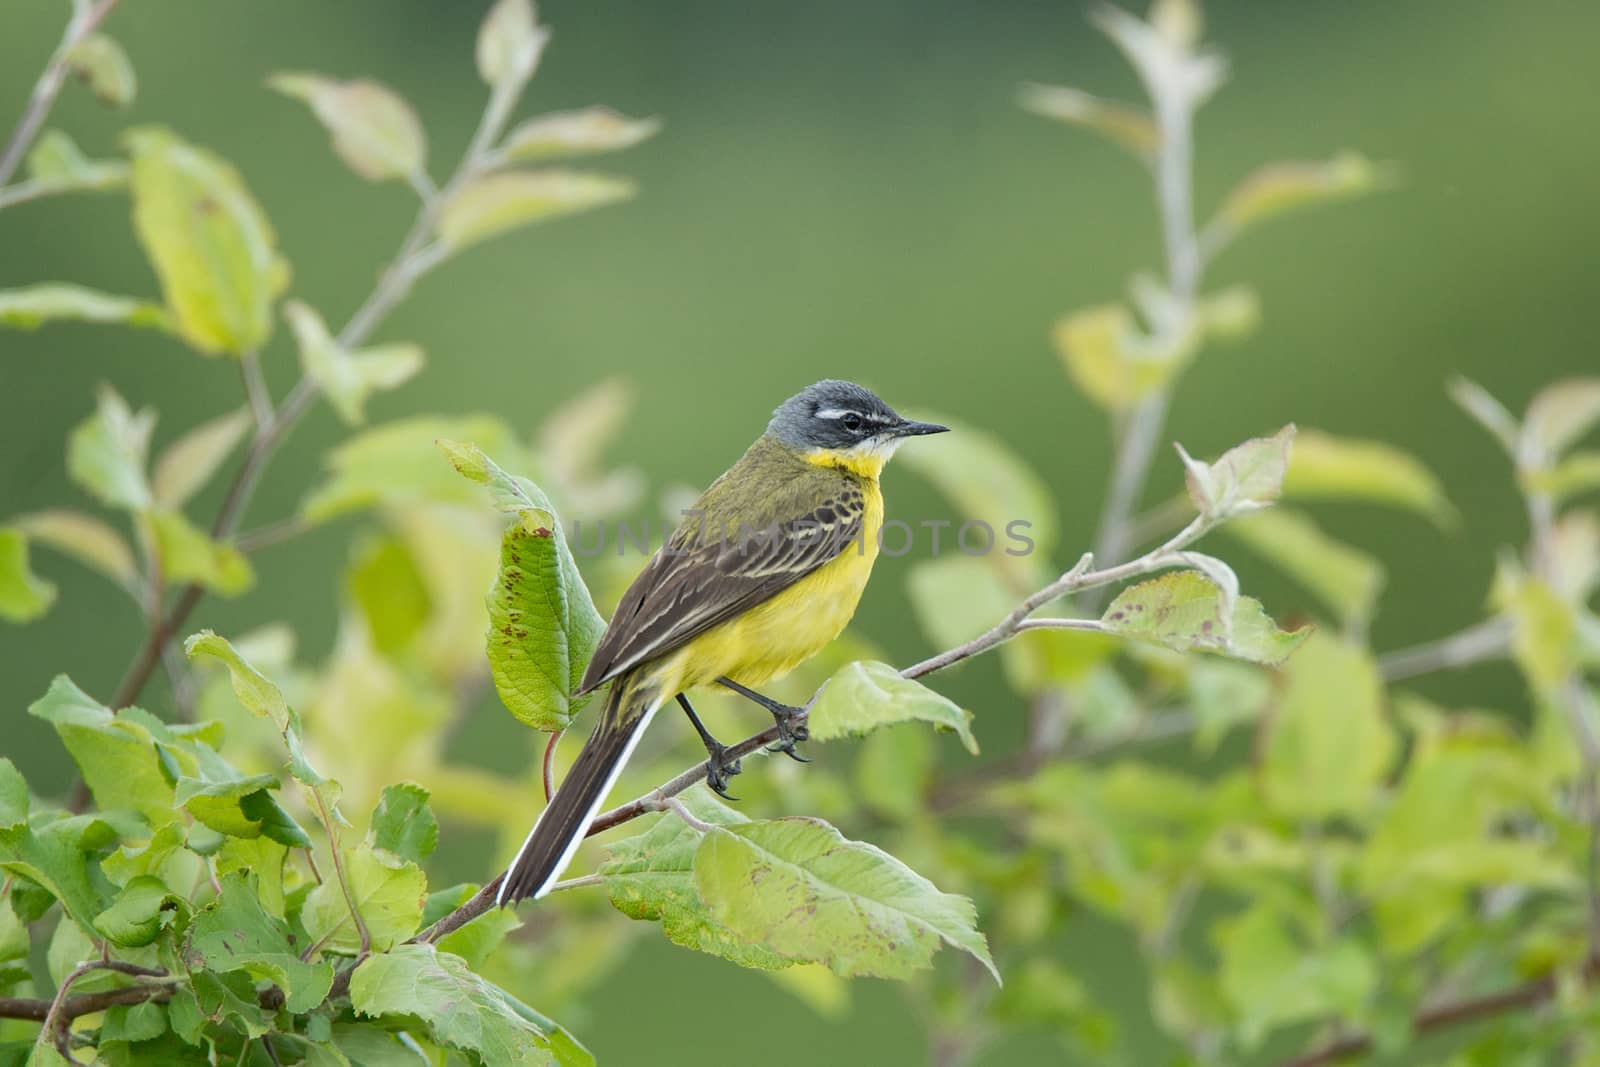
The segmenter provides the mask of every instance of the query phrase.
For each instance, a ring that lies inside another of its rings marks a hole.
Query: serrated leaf
[[[129,167],[123,162],[93,160],[84,155],[75,142],[64,132],[52,129],[42,134],[27,158],[27,167],[30,180],[52,192],[74,190],[107,190],[126,185]]]
[[[809,711],[808,726],[811,737],[819,741],[863,736],[881,727],[914,720],[927,722],[956,733],[969,752],[977,756],[979,749],[971,730],[972,714],[914,680],[903,678],[893,666],[875,661],[858,661],[845,665],[828,680]]]
[[[456,250],[529,224],[599,208],[632,197],[636,191],[632,181],[605,175],[578,171],[546,170],[534,172],[512,171],[492,173],[471,181],[447,199],[438,213],[437,232],[444,244]]]
[[[0,620],[13,623],[28,622],[43,615],[56,600],[57,590],[54,584],[35,575],[30,567],[28,538],[22,530],[0,526]]]
[[[186,142],[161,127],[139,127],[125,136],[133,160],[132,185],[135,230],[157,273],[181,337],[203,354],[229,353],[237,356],[260,348],[271,334],[273,300],[288,286],[288,266],[275,249],[275,237],[265,215],[234,168],[215,154]]]
[[[1589,432],[1600,419],[1600,378],[1577,378],[1558,382],[1541,390],[1530,403],[1522,427],[1520,452],[1531,465],[1547,466]]]
[[[243,873],[235,871],[221,876],[219,893],[215,900],[197,913],[188,928],[184,956],[189,968],[223,973],[242,970],[253,979],[268,980],[285,992],[285,1008],[296,1013],[310,1011],[325,999],[333,980],[334,968],[330,962],[309,963],[299,958],[304,946],[297,945],[285,923],[264,911],[256,893]]]
[[[64,58],[69,70],[85,82],[97,99],[109,106],[120,108],[128,106],[135,96],[137,84],[134,69],[125,51],[115,40],[104,34],[96,33],[77,41],[65,54]]]
[[[419,864],[432,854],[438,839],[438,824],[428,805],[429,791],[416,783],[407,782],[385,786],[372,817],[368,839],[373,846],[393,853],[403,859]]]
[[[564,729],[588,699],[573,697],[606,623],[600,617],[568,547],[559,522],[542,491],[526,479],[510,476],[477,447],[443,440],[438,444],[461,475],[488,487],[496,508],[515,516],[502,538],[500,571],[488,600],[490,622],[487,644],[491,673],[503,704],[519,720],[535,728],[550,731]]]
[[[422,125],[406,101],[390,88],[370,79],[338,80],[311,73],[282,73],[268,78],[269,87],[307,104],[331,136],[335,152],[358,175],[370,181],[418,176],[425,170],[426,142]]]
[[[693,870],[695,853],[704,834],[681,819],[676,813],[668,812],[643,833],[608,845],[609,859],[598,868],[614,908],[635,920],[660,922],[663,934],[674,944],[727,959],[740,965],[765,970],[786,967],[793,961],[762,946],[745,942],[715,919],[695,889]],[[704,823],[727,826],[749,822],[748,818],[701,790],[693,790],[680,797],[689,812]]]
[[[825,963],[840,976],[870,975],[903,978],[928,967],[941,940],[972,955],[1000,980],[983,935],[976,929],[976,911],[970,899],[940,892],[932,883],[874,845],[847,840],[834,827],[815,819],[791,818],[714,828],[704,836],[694,855],[695,888],[718,921],[742,938],[793,959]]]
[[[548,113],[525,121],[513,129],[501,146],[501,154],[510,161],[539,161],[616,151],[631,147],[653,136],[661,127],[658,119],[631,119],[609,108],[593,106],[576,110]]]
[[[252,588],[255,581],[254,570],[247,558],[235,546],[215,541],[194,525],[180,512],[162,509],[149,513],[157,550],[166,579],[173,582],[196,582],[223,596],[236,596]]]
[[[1212,464],[1196,460],[1180,445],[1176,446],[1185,466],[1188,495],[1202,516],[1218,521],[1266,507],[1281,495],[1296,429],[1291,423],[1270,437],[1251,439],[1230,449]]]
[[[207,484],[248,430],[252,421],[249,409],[242,407],[201,424],[177,438],[159,456],[154,466],[152,483],[155,502],[168,509],[179,509]]]
[[[1385,570],[1377,558],[1326,535],[1308,516],[1287,509],[1277,508],[1238,518],[1223,529],[1300,583],[1346,623],[1370,620],[1385,581]]]
[[[111,1042],[141,1042],[154,1040],[168,1033],[168,1019],[165,1005],[155,1001],[149,1000],[129,1005],[114,1005],[106,1011],[99,1035],[99,1041],[102,1052]]]
[[[420,927],[427,880],[419,866],[365,844],[344,851],[343,864],[350,897],[368,932],[372,950],[383,953],[416,933]],[[355,954],[361,947],[359,931],[351,915],[344,889],[331,874],[307,896],[300,918],[308,934],[327,951]]]
[[[1446,528],[1456,523],[1458,516],[1435,476],[1413,456],[1384,442],[1341,437],[1314,430],[1300,430],[1296,437],[1290,465],[1283,484],[1283,495],[1290,499],[1340,499],[1363,500],[1413,511]]]
[[[1327,634],[1316,634],[1288,661],[1274,711],[1266,726],[1259,773],[1262,792],[1273,811],[1291,818],[1318,819],[1362,813],[1378,801],[1376,790],[1387,773],[1397,742],[1383,710],[1383,686],[1370,653]]]
[[[147,408],[135,414],[114,389],[104,385],[99,391],[97,413],[79,424],[69,436],[67,463],[69,476],[108,506],[137,511],[148,507],[152,498],[145,471],[150,436],[155,422],[155,413]]]
[[[471,506],[480,501],[479,493],[439,461],[436,441],[443,439],[472,440],[510,465],[527,466],[526,452],[508,426],[500,418],[481,414],[451,417],[420,416],[397,420],[362,431],[334,448],[327,458],[332,476],[306,498],[301,510],[308,520],[317,522],[382,503],[442,502]]]
[[[118,831],[97,816],[61,817],[57,812],[36,812],[26,825],[14,825],[9,829],[0,828],[0,871],[25,880],[60,902],[67,915],[73,919],[80,933],[92,930],[91,920],[109,904],[104,896],[105,880],[89,872],[92,855],[114,840]]]
[[[137,576],[137,568],[132,551],[119,533],[101,519],[85,513],[67,510],[48,510],[18,516],[9,521],[9,525],[22,532],[32,541],[67,555],[123,585],[129,585]]]
[[[1102,98],[1070,87],[1030,84],[1023,87],[1019,101],[1023,108],[1038,115],[1079,126],[1105,137],[1147,163],[1153,159],[1158,145],[1159,136],[1153,116],[1145,109]]]
[[[365,402],[373,392],[395,388],[412,378],[423,366],[423,352],[418,346],[406,344],[385,345],[353,352],[344,349],[330,333],[320,315],[298,300],[285,304],[284,313],[297,340],[303,371],[319,388],[345,422],[352,425],[364,422]]]
[[[1309,627],[1286,633],[1278,629],[1253,597],[1236,597],[1231,612],[1225,610],[1227,597],[1214,581],[1197,571],[1173,571],[1126,589],[1107,607],[1101,621],[1108,632],[1150,641],[1181,651],[1199,650],[1217,652],[1253,662],[1274,665],[1286,660],[1310,635]]]
[[[94,918],[94,927],[111,942],[124,947],[138,947],[150,944],[158,937],[165,924],[163,916],[167,902],[179,899],[160,878],[144,874],[131,880],[123,888],[111,906]]]
[[[1265,164],[1248,177],[1224,200],[1218,218],[1235,232],[1296,209],[1325,202],[1349,198],[1373,192],[1393,182],[1386,169],[1355,153],[1343,153],[1326,162],[1282,162]]]
[[[110,294],[70,283],[40,283],[16,289],[0,291],[0,326],[34,329],[48,323],[70,321],[170,329],[172,324],[166,310],[157,304],[135,298]]]
[[[480,27],[475,50],[476,65],[482,79],[493,87],[513,86],[528,79],[536,68],[549,36],[548,31],[537,25],[534,6],[531,0],[496,0]]]
[[[104,810],[126,809],[139,812],[155,827],[174,819],[172,785],[162,772],[151,732],[136,716],[117,715],[76,686],[66,675],[57,675],[46,694],[28,708],[29,714],[50,723],[76,764],[98,807]]]
[[[427,945],[402,945],[388,953],[371,956],[356,968],[350,984],[352,1006],[358,1014],[371,1017],[388,1016],[420,1019],[436,1043],[473,1055],[479,1061],[503,1067],[544,1067],[553,1063],[568,1067],[593,1067],[594,1059],[571,1035],[470,970],[463,959]]]

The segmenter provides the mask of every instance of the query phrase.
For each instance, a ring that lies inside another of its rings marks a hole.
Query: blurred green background
[[[1133,99],[1133,78],[1075,1],[826,0],[809,4],[551,2],[540,10],[556,34],[528,99],[534,111],[599,103],[666,121],[655,140],[594,165],[639,179],[636,201],[497,241],[430,276],[381,333],[425,346],[430,363],[418,380],[371,403],[372,422],[418,411],[491,411],[526,430],[579,389],[612,374],[632,380],[642,401],[615,454],[646,469],[653,486],[704,484],[739,453],[780,399],[823,375],[863,379],[899,406],[944,411],[1000,434],[1036,467],[1061,500],[1063,563],[1088,544],[1104,490],[1109,450],[1105,422],[1067,383],[1047,340],[1058,313],[1120,296],[1129,273],[1160,261],[1148,180],[1115,148],[1020,111],[1016,86],[1037,79]],[[1392,441],[1422,457],[1442,478],[1464,519],[1445,533],[1407,515],[1345,506],[1316,509],[1333,532],[1383,557],[1392,577],[1373,636],[1380,651],[1436,636],[1478,617],[1496,547],[1522,538],[1521,512],[1500,453],[1443,395],[1451,373],[1470,375],[1518,410],[1540,383],[1596,367],[1591,335],[1600,215],[1590,208],[1600,157],[1600,93],[1593,62],[1600,7],[1585,0],[1512,6],[1496,0],[1238,0],[1207,5],[1210,34],[1232,57],[1232,82],[1200,115],[1196,182],[1201,214],[1258,162],[1355,150],[1399,164],[1403,183],[1384,195],[1299,215],[1248,236],[1213,269],[1211,287],[1249,281],[1262,295],[1265,325],[1248,343],[1209,351],[1182,381],[1168,435],[1204,455],[1287,422]],[[368,186],[348,174],[302,107],[263,88],[268,73],[288,68],[377,77],[407,95],[426,123],[438,174],[464,145],[483,102],[470,54],[483,3],[127,0],[111,24],[137,64],[141,90],[131,113],[108,113],[70,85],[52,120],[94,155],[110,154],[123,125],[157,120],[233,159],[271,215],[295,272],[293,291],[340,322],[369,289],[414,211],[403,185]],[[648,937],[577,1030],[606,1063],[652,1062],[651,1048],[699,1049],[708,1059],[757,1048],[766,1063],[902,1062],[920,1027],[888,984],[857,982],[853,1014],[826,1027],[770,982]],[[62,327],[0,337],[0,514],[87,503],[65,480],[63,444],[102,380],[162,412],[157,443],[239,401],[237,369],[156,334]],[[69,781],[65,753],[24,709],[60,670],[107,696],[141,631],[132,604],[77,568],[44,559],[63,600],[42,622],[0,633],[0,696],[8,717],[4,750],[41,786]],[[133,241],[124,195],[59,197],[0,215],[0,287],[53,279],[154,296],[156,284]],[[240,601],[206,600],[192,622],[225,631],[279,618],[293,623],[311,660],[330,643],[349,529],[335,525],[258,558],[262,584]],[[65,20],[65,0],[8,0],[0,9],[0,125],[9,128]],[[320,454],[346,432],[324,407],[290,438],[256,497],[247,527],[288,513],[320,475]],[[905,612],[904,560],[884,560],[857,625],[902,662],[929,650]],[[941,685],[976,711],[984,744],[1002,752],[1019,732],[1020,710],[979,663]],[[1118,939],[1090,926],[1067,950],[1104,958],[1105,992],[1136,1034],[1149,1009]],[[1508,669],[1482,668],[1424,685],[1438,697],[1515,706],[1522,690]],[[507,770],[523,750],[489,698],[466,735],[485,763]],[[1229,546],[1246,586],[1282,618],[1307,605],[1305,595]],[[946,512],[927,488],[903,470],[888,475],[890,512],[914,521]],[[299,372],[287,332],[280,329],[264,363],[280,395]],[[1000,1046],[984,1063],[1060,1062],[1045,1040]],[[1161,456],[1149,500],[1176,490],[1178,465]]]

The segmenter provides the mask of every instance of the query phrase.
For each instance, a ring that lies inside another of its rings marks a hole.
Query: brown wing
[[[770,520],[759,528],[713,529],[710,521],[697,530],[683,529],[652,559],[624,595],[587,668],[578,693],[586,693],[642,662],[670,653],[711,628],[768,599],[840,554],[861,544],[865,507],[864,491],[854,479],[828,475],[830,494],[824,502],[795,518]]]

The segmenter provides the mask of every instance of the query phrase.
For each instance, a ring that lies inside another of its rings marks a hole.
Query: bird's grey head
[[[797,450],[891,450],[904,437],[944,432],[948,427],[905,419],[870,390],[848,381],[830,379],[818,382],[785,401],[774,413],[767,430],[768,435]]]

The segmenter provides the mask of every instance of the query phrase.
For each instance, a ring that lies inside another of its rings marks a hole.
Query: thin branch
[[[239,534],[234,541],[235,547],[242,553],[248,555],[279,544],[303,534],[311,528],[311,524],[301,515],[293,515]]]
[[[138,977],[167,978],[167,971],[104,958],[82,961],[64,977],[53,999],[48,1002],[41,1018],[42,1025],[40,1040],[51,1040],[62,1056],[71,1062],[69,1036],[70,1022],[84,1011],[70,1012],[69,1007],[90,998],[86,997],[69,998],[71,987],[82,977],[96,971],[107,970]],[[32,1018],[31,1015],[12,1014],[3,1010],[6,1005],[0,1005],[0,1016]],[[15,1006],[29,1008],[36,1002],[18,1001]],[[146,992],[133,1000],[147,999],[154,993]]]
[[[68,997],[61,1002],[57,1015],[59,1023],[85,1015],[101,1012],[112,1006],[137,1003],[152,999],[163,999],[171,993],[171,986],[142,984]],[[0,1018],[10,1018],[40,1022],[45,1022],[55,1001],[36,998],[0,997]]]
[[[370,952],[371,942],[369,930],[356,902],[344,865],[336,826],[320,791],[316,789],[307,790],[314,800],[329,838],[330,852],[335,874],[359,937],[359,955],[364,958]]]
[[[1412,1033],[1418,1038],[1454,1026],[1483,1020],[1539,1005],[1553,998],[1558,988],[1554,975],[1546,975],[1507,990],[1445,1003],[1420,1012],[1412,1021]],[[1371,1034],[1359,1033],[1340,1038],[1300,1055],[1282,1061],[1277,1067],[1324,1067],[1370,1053],[1375,1046]],[[1600,958],[1591,957],[1582,968],[1581,979],[1591,983],[1600,973]]]
[[[1378,660],[1379,671],[1386,682],[1394,682],[1439,671],[1463,667],[1490,660],[1502,658],[1509,653],[1512,623],[1504,617],[1493,617],[1447,637],[1382,655]]]
[[[239,358],[240,373],[247,398],[258,432],[263,431],[272,424],[275,416],[272,399],[261,370],[258,353],[252,350]]]
[[[555,790],[554,773],[554,757],[557,746],[564,732],[559,730],[551,734],[546,745],[542,762],[542,774],[543,786],[547,803],[553,798]]]
[[[35,85],[19,122],[0,157],[0,187],[4,187],[11,178],[36,136],[63,86],[67,72],[68,55],[75,46],[95,31],[116,5],[119,0],[102,0],[92,8],[76,7],[61,41]]]

